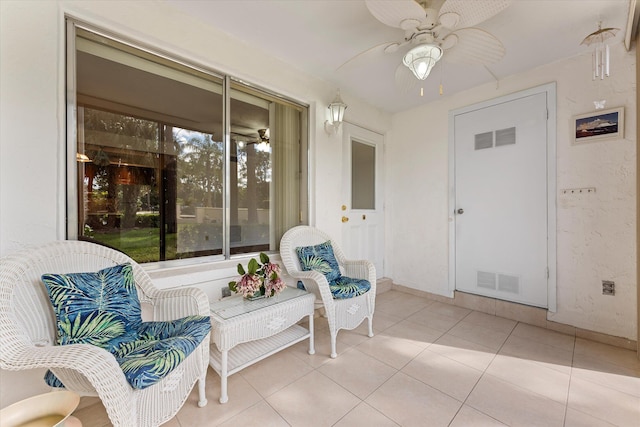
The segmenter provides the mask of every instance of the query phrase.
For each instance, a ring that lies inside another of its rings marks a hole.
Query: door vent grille
[[[520,294],[520,279],[518,276],[482,271],[477,271],[477,282],[476,284],[478,288],[489,289],[516,294]]]
[[[495,131],[495,140],[496,138],[495,145],[497,147],[507,145],[512,145],[516,143],[516,128],[514,127],[498,130]]]
[[[478,271],[477,274],[477,286],[481,288],[496,290],[496,274],[488,272]]]
[[[519,277],[515,276],[508,275],[502,274],[498,274],[498,290],[511,293],[518,294],[520,293],[520,285],[519,281],[520,281]]]
[[[485,149],[493,147],[493,132],[486,132],[484,133],[476,134],[474,138],[475,146],[475,150]]]

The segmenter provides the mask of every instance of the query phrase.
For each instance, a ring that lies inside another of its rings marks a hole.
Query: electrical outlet
[[[221,289],[222,297],[223,298],[231,296],[231,290],[227,287],[225,287]]]
[[[615,295],[615,282],[613,281],[603,280],[602,283],[602,294],[605,295],[611,295],[611,296]]]

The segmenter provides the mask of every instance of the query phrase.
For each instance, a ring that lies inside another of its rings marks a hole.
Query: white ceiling
[[[584,37],[597,29],[597,23],[600,19],[605,27],[616,27],[622,29],[610,44],[621,43],[624,39],[630,0],[514,0],[507,9],[477,26],[495,35],[505,46],[506,54],[501,61],[490,66],[453,64],[446,61],[446,53],[422,86],[418,82],[408,90],[401,90],[395,82],[395,72],[407,48],[394,54],[365,54],[338,70],[349,59],[370,48],[385,42],[401,40],[404,34],[402,30],[386,26],[373,17],[362,0],[165,0],[172,5],[197,17],[240,40],[336,86],[349,94],[391,113],[405,110],[439,98],[438,87],[442,83],[445,96],[564,58],[570,57],[589,51],[588,47],[580,44]],[[420,97],[420,87],[424,88],[424,95]]]

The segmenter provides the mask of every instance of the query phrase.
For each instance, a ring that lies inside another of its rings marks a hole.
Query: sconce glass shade
[[[409,68],[418,79],[423,80],[427,78],[435,64],[442,56],[443,51],[439,46],[432,44],[422,44],[410,50],[403,58],[403,64]]]
[[[95,154],[93,159],[93,163],[97,166],[104,167],[109,166],[110,162],[110,160],[107,154],[100,148]]]
[[[335,99],[329,104],[328,108],[330,111],[331,121],[334,126],[338,126],[342,123],[347,106],[341,98],[338,90],[338,92]]]

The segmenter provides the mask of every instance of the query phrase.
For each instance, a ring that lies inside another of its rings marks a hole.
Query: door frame
[[[449,230],[449,254],[448,287],[449,293],[453,298],[456,287],[456,216],[454,212],[456,207],[455,166],[455,116],[525,97],[542,93],[546,94],[547,104],[547,262],[548,268],[547,291],[548,311],[557,312],[557,297],[556,293],[557,285],[557,252],[556,199],[557,183],[556,170],[557,166],[556,155],[557,136],[556,131],[557,126],[556,81],[546,84],[449,111],[448,118],[448,125],[449,207],[448,212]]]

